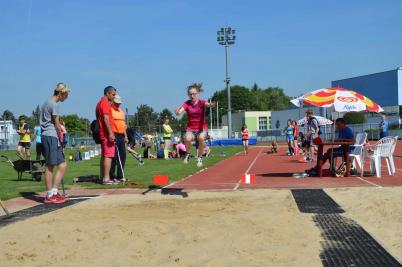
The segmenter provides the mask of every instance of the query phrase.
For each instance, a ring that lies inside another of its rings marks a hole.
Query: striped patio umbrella
[[[314,116],[317,120],[319,125],[322,126],[329,125],[333,124],[333,121],[328,119],[324,117],[318,116]],[[306,117],[303,118],[297,121],[298,126],[299,125],[302,125],[307,124],[308,120],[308,118]]]
[[[299,107],[305,105],[311,105],[320,107],[331,108],[337,112],[360,112],[364,111],[371,112],[382,112],[383,110],[381,107],[370,99],[354,91],[339,87],[335,87],[329,88],[320,89],[304,95],[298,98],[291,100],[294,105]]]

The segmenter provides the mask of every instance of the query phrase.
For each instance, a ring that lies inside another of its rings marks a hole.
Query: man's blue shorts
[[[59,142],[58,138],[51,136],[43,136],[43,134],[41,138],[42,142],[43,149],[45,160],[46,166],[51,166],[58,165],[65,162],[65,158],[63,150],[63,148]]]

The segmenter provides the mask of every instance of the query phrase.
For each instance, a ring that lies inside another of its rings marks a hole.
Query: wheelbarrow
[[[31,174],[32,180],[35,181],[41,181],[42,175],[44,173],[44,169],[43,167],[46,161],[42,160],[28,160],[20,159],[15,161],[11,161],[7,156],[2,155],[1,157],[5,159],[5,160],[17,173],[17,178],[18,180],[22,180],[22,174],[27,173]]]

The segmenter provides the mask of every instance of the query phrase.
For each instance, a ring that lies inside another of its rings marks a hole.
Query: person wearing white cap
[[[115,155],[112,162],[110,173],[110,178],[117,182],[121,182],[125,178],[123,174],[124,174],[124,167],[126,159],[126,145],[128,142],[127,131],[127,127],[125,119],[126,115],[120,106],[123,103],[121,97],[118,95],[116,95],[113,101],[112,106],[112,115],[114,123],[113,123],[112,127],[115,137]],[[117,174],[116,171],[116,166],[117,168]]]

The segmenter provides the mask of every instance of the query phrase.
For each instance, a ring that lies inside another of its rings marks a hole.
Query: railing
[[[256,137],[259,142],[270,142],[275,141],[280,142],[286,140],[286,136],[283,134],[283,130],[275,129],[276,130],[256,131],[252,131],[249,136]],[[351,128],[355,134],[363,132],[368,132],[368,140],[378,140],[380,136],[379,135],[379,128],[378,124],[368,123],[363,124],[351,124],[347,126]],[[323,140],[330,140],[333,138],[334,126],[332,125],[328,125],[326,126],[320,126],[322,133],[320,136]],[[390,136],[397,136],[402,137],[402,129],[392,129],[388,131]],[[304,126],[299,127],[299,132],[306,133],[306,127]]]

